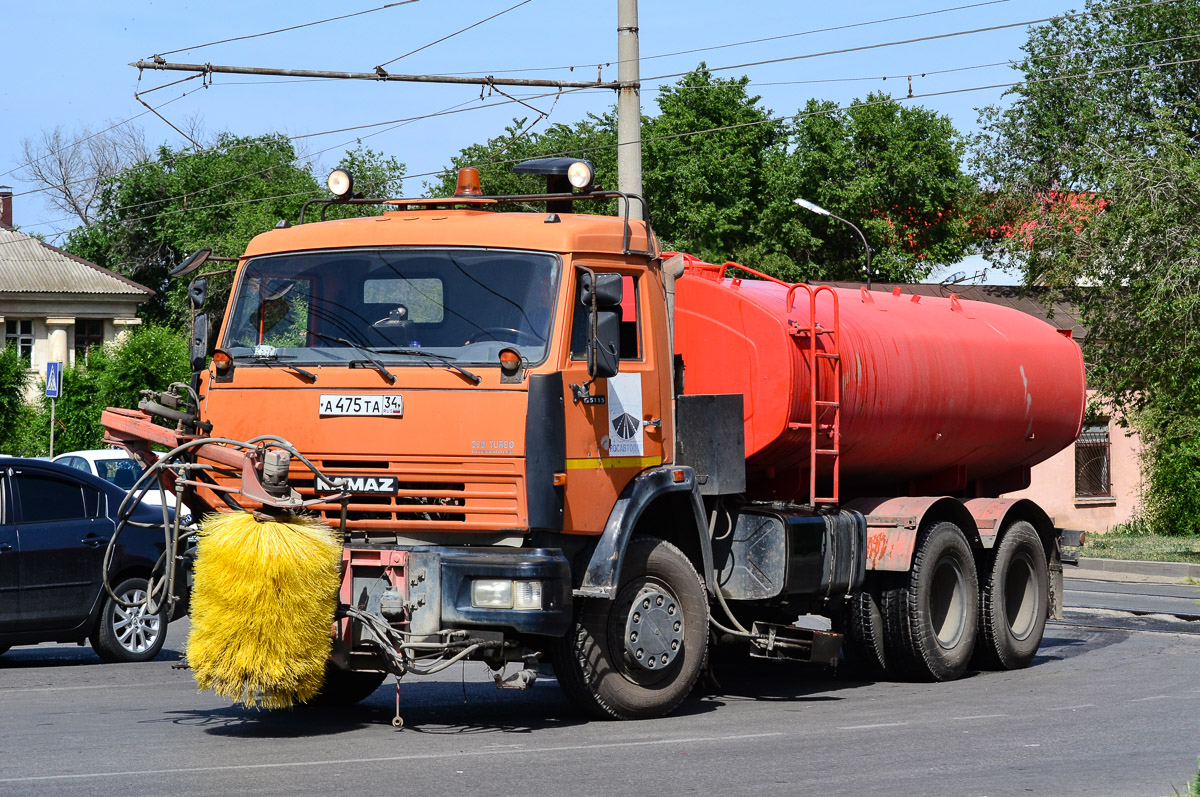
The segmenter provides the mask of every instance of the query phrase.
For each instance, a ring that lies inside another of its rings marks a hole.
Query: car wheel
[[[135,604],[132,608],[125,608],[106,593],[97,628],[89,638],[90,643],[100,658],[107,662],[142,662],[155,658],[165,642],[166,626],[165,606],[161,607],[158,614],[149,614],[145,603],[147,592],[147,580],[140,578],[130,578],[121,582],[113,591],[124,603]]]

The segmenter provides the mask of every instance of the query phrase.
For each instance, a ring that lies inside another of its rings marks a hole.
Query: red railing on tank
[[[684,253],[687,272],[717,282],[723,281],[729,268],[734,268],[759,278],[786,287],[785,310],[790,314],[794,307],[797,293],[802,291],[807,295],[809,308],[807,328],[793,322],[791,333],[797,340],[809,363],[808,408],[808,421],[790,423],[788,428],[809,430],[808,496],[812,505],[839,503],[840,451],[841,360],[839,345],[840,313],[837,293],[828,285],[815,286],[805,283],[790,283],[733,261],[719,265],[707,263]],[[817,303],[821,293],[827,293],[832,304],[831,327],[826,329],[817,320]],[[831,397],[822,399],[825,380],[832,380]],[[818,495],[818,486],[828,486],[828,495]],[[735,286],[742,280],[731,277],[731,284]],[[824,346],[817,346],[823,336]]]

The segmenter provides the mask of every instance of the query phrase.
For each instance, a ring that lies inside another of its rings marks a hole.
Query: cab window
[[[621,360],[642,360],[638,311],[640,304],[638,300],[638,278],[626,274],[622,279],[622,293],[619,355]],[[571,359],[576,360],[586,359],[586,350],[588,309],[581,300],[578,284],[572,305],[574,314],[572,326],[571,349]]]

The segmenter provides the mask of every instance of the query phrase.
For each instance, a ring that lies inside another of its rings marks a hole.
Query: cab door
[[[644,270],[588,264],[597,273],[613,272],[622,273],[621,327],[618,376],[594,381],[584,397],[581,393],[588,380],[586,352],[588,309],[580,300],[580,269],[574,269],[568,320],[572,337],[563,370],[565,387],[567,479],[565,503],[565,528],[569,533],[601,533],[616,500],[628,482],[642,470],[664,463],[663,386],[670,381],[662,379],[660,360],[653,341],[649,301],[655,294],[652,277]]]

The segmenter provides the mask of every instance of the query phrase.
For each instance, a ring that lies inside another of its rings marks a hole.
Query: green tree
[[[552,156],[575,157],[591,161],[604,188],[616,188],[616,129],[614,113],[611,109],[602,115],[591,115],[573,125],[553,124],[540,134],[528,118],[514,119],[501,134],[481,143],[468,146],[451,159],[451,166],[435,181],[425,186],[429,196],[451,196],[455,191],[458,169],[472,166],[479,170],[484,193],[491,195],[508,195],[545,192],[545,179],[539,176],[514,174],[511,170],[514,164],[522,161]],[[615,212],[612,208],[598,206],[589,206],[589,212]]]
[[[790,123],[781,122],[748,91],[748,78],[716,78],[702,65],[658,96],[658,115],[642,118],[643,190],[650,204],[651,220],[664,248],[683,250],[715,262],[733,259],[787,279],[864,277],[865,254],[856,233],[838,222],[810,216],[791,203],[794,197],[805,197],[865,227],[875,253],[875,273],[889,279],[912,279],[927,274],[932,267],[960,259],[976,240],[965,219],[976,191],[960,165],[965,145],[946,117],[874,94],[847,112],[814,100]],[[573,125],[553,125],[540,135],[524,120],[516,120],[500,135],[462,150],[442,179],[427,187],[435,196],[453,193],[455,169],[471,165],[480,168],[485,194],[533,193],[544,190],[539,178],[510,174],[512,162],[550,155],[571,155],[592,160],[601,183],[610,188],[616,181],[615,115],[612,110]],[[615,212],[615,204],[592,208],[588,212]]]
[[[811,100],[787,128],[787,148],[774,152],[767,168],[772,180],[758,238],[789,279],[862,279],[866,273],[866,256],[861,238],[843,222],[805,212],[791,202],[801,196],[860,226],[872,249],[872,276],[889,281],[915,281],[928,275],[933,267],[956,262],[969,253],[976,240],[967,220],[978,189],[961,167],[967,145],[946,116],[921,107],[902,104],[881,93],[873,93],[840,111],[833,103]]]
[[[9,344],[0,350],[0,453],[16,454],[17,430],[25,405],[25,394],[31,380],[31,376],[26,363],[15,345]]]
[[[1020,265],[1029,284],[1046,284],[1077,305],[1088,333],[1082,343],[1089,366],[1089,381],[1110,409],[1138,428],[1146,445],[1144,514],[1152,530],[1167,533],[1200,532],[1200,463],[1193,440],[1200,429],[1200,335],[1196,312],[1200,311],[1200,101],[1200,41],[1193,35],[1200,21],[1200,2],[1185,2],[1099,13],[1033,28],[1024,49],[1028,56],[1018,67],[1028,82],[1009,91],[1010,107],[985,109],[981,115],[982,132],[974,143],[974,168],[990,193],[991,227],[1010,226],[993,244],[993,256]],[[1103,12],[1125,5],[1113,0],[1089,0],[1087,11]]]
[[[781,126],[746,88],[750,78],[715,79],[702,62],[697,70],[660,92],[657,101],[659,114],[643,122],[644,187],[654,226],[666,248],[684,250],[711,261],[744,258],[748,249],[758,241],[757,220],[765,203],[768,155],[782,138]]]
[[[173,382],[184,382],[191,376],[186,343],[176,330],[166,327],[146,325],[133,332],[126,338],[91,350],[86,367],[80,357],[74,366],[63,370],[61,391],[55,405],[55,453],[102,447],[104,430],[99,422],[106,407],[136,408],[143,389],[163,390]],[[18,419],[15,435],[21,452],[31,456],[47,454],[49,449],[50,401],[43,396]]]
[[[169,284],[166,274],[191,252],[208,247],[216,254],[235,258],[243,252],[251,238],[274,227],[279,220],[295,221],[305,201],[328,195],[309,164],[302,161],[291,142],[279,134],[241,138],[227,133],[219,135],[211,148],[197,152],[161,146],[153,159],[144,160],[104,181],[95,221],[70,233],[65,249],[153,288],[159,293],[140,311],[147,320],[183,327],[187,325],[186,284]],[[355,173],[357,189],[374,196],[398,194],[405,165],[360,144],[345,155],[339,165]],[[378,212],[374,207],[336,208],[331,217]],[[224,306],[226,283],[209,300],[210,308]],[[215,263],[208,272],[226,267]]]

